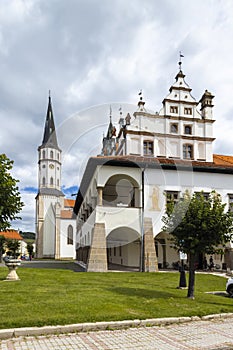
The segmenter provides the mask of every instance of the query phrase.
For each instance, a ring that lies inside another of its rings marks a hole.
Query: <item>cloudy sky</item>
[[[214,153],[233,154],[233,110],[232,99],[233,71],[232,67],[233,57],[233,0],[227,0],[97,0],[0,0],[0,152],[14,160],[13,175],[20,180],[20,189],[25,205],[22,215],[23,221],[14,223],[14,227],[29,231],[35,231],[35,196],[37,189],[37,147],[41,144],[48,99],[48,91],[51,90],[53,108],[58,137],[59,145],[63,150],[63,187],[68,196],[79,183],[88,156],[99,154],[101,147],[101,138],[107,127],[110,104],[113,111],[113,122],[117,123],[119,116],[119,108],[120,104],[125,114],[127,109],[136,110],[138,99],[138,91],[142,89],[147,108],[153,111],[158,111],[178,71],[179,50],[184,56],[182,68],[193,95],[198,101],[206,88],[215,95],[214,103],[215,133]]]

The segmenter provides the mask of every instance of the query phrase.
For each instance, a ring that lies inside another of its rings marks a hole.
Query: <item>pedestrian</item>
[[[209,263],[209,268],[212,272],[213,271],[214,265],[213,258],[214,257],[210,256]]]

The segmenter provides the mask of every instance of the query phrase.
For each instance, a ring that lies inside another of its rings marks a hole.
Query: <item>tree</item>
[[[24,204],[21,201],[19,190],[17,184],[19,181],[15,179],[11,176],[10,171],[13,167],[13,161],[7,158],[6,154],[0,154],[0,232],[6,230],[11,226],[10,221],[17,219],[22,219],[16,215],[20,212]]]
[[[232,237],[233,223],[233,217],[231,212],[225,210],[225,205],[221,201],[221,196],[214,191],[209,194],[208,198],[204,197],[203,192],[199,193],[194,193],[191,197],[190,192],[186,191],[177,203],[171,202],[167,207],[166,213],[163,217],[164,226],[163,230],[171,234],[171,239],[176,250],[180,251],[187,254],[189,261],[189,280],[187,297],[194,298],[195,274],[195,257],[199,254],[212,254],[221,252],[220,246],[224,247],[227,242],[231,241]]]
[[[33,254],[33,248],[34,250],[33,245],[32,243],[27,243],[27,250],[31,261],[31,258]]]
[[[0,232],[0,264],[2,261],[2,255],[3,255],[5,251],[4,247],[5,248],[6,239],[5,238],[3,235],[2,236]]]
[[[18,251],[19,251],[20,244],[19,240],[13,239],[7,239],[6,244],[6,248],[7,246],[8,250],[6,254],[9,256],[11,256],[16,259],[20,255]]]

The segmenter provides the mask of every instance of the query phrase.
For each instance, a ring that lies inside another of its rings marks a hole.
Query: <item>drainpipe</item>
[[[140,272],[144,272],[145,271],[144,260],[144,178],[145,166],[142,170],[142,182],[141,180],[142,186],[142,197],[141,214],[141,255],[140,268]]]

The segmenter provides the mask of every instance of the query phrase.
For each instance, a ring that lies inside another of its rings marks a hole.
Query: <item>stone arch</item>
[[[139,185],[135,179],[130,176],[123,174],[118,174],[112,176],[108,178],[103,189],[103,206],[109,206],[138,207],[140,206]]]
[[[113,265],[118,265],[122,268],[135,269],[139,270],[140,266],[141,246],[140,233],[135,230],[131,228],[122,226],[115,229],[110,232],[107,237],[107,246],[108,268],[111,269]]]

